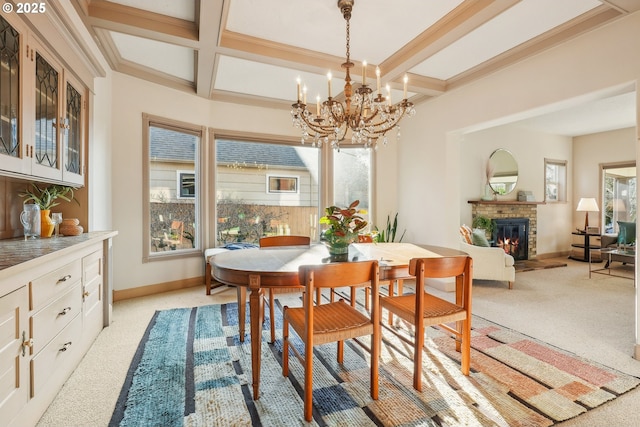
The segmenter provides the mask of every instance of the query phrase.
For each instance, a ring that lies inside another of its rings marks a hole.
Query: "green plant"
[[[477,216],[473,218],[472,225],[473,228],[477,228],[485,230],[488,235],[492,234],[494,226],[494,222],[489,218],[485,216],[479,215],[477,215]]]
[[[356,236],[358,232],[366,227],[367,223],[358,213],[356,208],[359,204],[359,199],[350,204],[348,208],[341,208],[336,206],[332,206],[325,208],[325,216],[320,218],[320,224],[328,224],[329,228],[323,232],[323,239],[331,244],[344,239]]]
[[[184,231],[183,233],[183,237],[187,239],[191,242],[192,248],[195,248],[195,244],[194,242],[195,238],[192,233],[188,231]]]
[[[385,229],[381,231],[375,226],[375,230],[379,233],[375,236],[375,242],[382,243],[395,242],[395,241],[397,231],[398,215],[396,212],[393,223],[391,223],[389,214],[388,216]],[[406,228],[400,237],[399,242],[401,242],[406,232]]]
[[[79,205],[78,201],[74,196],[74,188],[67,186],[53,184],[43,188],[38,187],[35,183],[30,183],[32,184],[22,192],[18,194],[21,197],[25,198],[24,203],[31,201],[39,206],[41,210],[50,210],[51,208],[60,204],[60,203],[55,200],[60,199],[69,202],[73,200]]]

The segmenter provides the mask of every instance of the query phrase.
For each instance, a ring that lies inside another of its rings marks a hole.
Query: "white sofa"
[[[509,289],[512,289],[515,278],[514,258],[502,249],[497,247],[485,247],[472,245],[462,241],[460,243],[460,249],[470,255],[473,260],[473,279],[489,280],[504,281],[508,282]]]

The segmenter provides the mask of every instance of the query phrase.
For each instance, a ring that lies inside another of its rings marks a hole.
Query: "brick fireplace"
[[[492,238],[494,245],[503,249],[508,254],[512,255],[515,260],[528,260],[528,236],[529,222],[528,218],[499,218],[493,220],[495,224],[493,231]]]
[[[524,218],[528,219],[527,248],[527,259],[532,259],[536,258],[537,250],[537,205],[542,202],[521,202],[515,201],[468,201],[472,206],[472,219],[479,215],[487,217],[494,220],[498,219],[515,218]]]

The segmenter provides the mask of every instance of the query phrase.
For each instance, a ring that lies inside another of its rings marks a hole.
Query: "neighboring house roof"
[[[226,164],[241,163],[262,165],[307,168],[298,154],[296,147],[283,145],[262,143],[244,142],[232,140],[217,140],[216,149],[217,162]],[[150,153],[152,161],[191,161],[195,158],[196,136],[152,126],[150,130]]]
[[[186,161],[193,162],[195,155],[195,149],[197,136],[152,126],[150,126],[150,157],[152,161]]]
[[[273,166],[281,166],[307,168],[298,154],[296,147],[274,144],[233,141],[227,140],[217,140],[216,149],[216,157],[218,163],[227,163],[232,164],[236,162],[240,163],[255,164]]]

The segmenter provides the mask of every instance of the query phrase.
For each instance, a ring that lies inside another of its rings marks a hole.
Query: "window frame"
[[[266,174],[266,193],[271,194],[283,193],[294,194],[299,194],[299,176],[278,174]],[[293,180],[295,188],[293,190],[279,189],[272,189],[272,179],[277,180]]]
[[[197,256],[201,257],[205,242],[203,238],[204,234],[203,218],[207,218],[205,214],[204,181],[207,177],[204,173],[202,160],[206,154],[207,136],[206,127],[153,115],[144,112],[142,116],[143,150],[143,163],[142,172],[143,192],[142,196],[143,206],[142,249],[143,263]],[[199,138],[199,144],[194,153],[194,174],[196,187],[194,200],[195,208],[195,224],[194,247],[185,249],[156,252],[151,252],[150,205],[151,201],[150,192],[150,172],[151,168],[150,147],[150,130],[152,126],[193,135]]]
[[[601,163],[599,166],[600,173],[599,186],[599,194],[598,203],[600,207],[600,215],[601,233],[606,235],[606,218],[607,212],[605,196],[605,187],[606,169],[613,169],[636,168],[636,177],[637,175],[637,163],[634,159],[628,161],[606,163]],[[637,193],[636,196],[636,202],[634,208],[629,210],[637,216]],[[614,217],[613,227],[616,234],[619,231]],[[636,178],[633,175],[630,179]],[[635,184],[637,187],[637,178]]]
[[[568,160],[561,160],[545,158],[544,161],[544,203],[566,203],[567,201]],[[551,182],[547,179],[547,171],[550,166],[556,166],[556,175],[562,174],[562,177],[556,177],[556,180]],[[556,197],[554,198],[549,197],[552,186],[556,186]]]
[[[206,237],[204,243],[204,248],[215,247],[217,240],[217,228],[218,220],[216,208],[216,162],[215,141],[219,139],[236,140],[260,143],[267,143],[297,146],[301,144],[299,138],[288,136],[208,128],[206,157],[202,157],[207,159],[202,168],[205,174],[201,185],[206,193],[206,209],[203,215],[211,220],[206,221],[202,226]],[[318,219],[323,213],[325,207],[333,204],[333,150],[329,144],[324,144],[316,149],[320,150],[319,210]],[[375,196],[376,178],[376,151],[371,149],[370,189],[371,193],[370,200],[371,205],[370,222],[375,225],[375,212],[373,208],[376,204]],[[349,147],[364,148],[364,144],[350,144]]]
[[[196,197],[195,191],[193,195],[185,195],[182,191],[184,187],[184,180],[187,176],[191,176],[193,179],[193,185],[196,186],[195,172],[190,170],[186,170],[176,169],[176,199],[184,199],[188,200]]]

